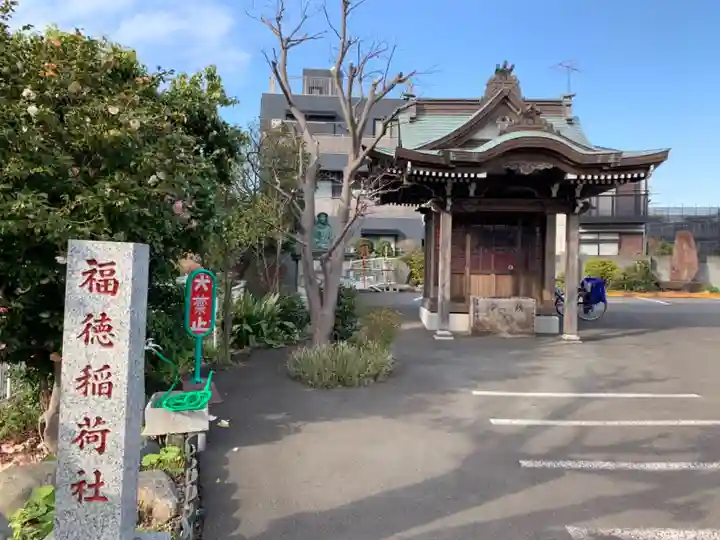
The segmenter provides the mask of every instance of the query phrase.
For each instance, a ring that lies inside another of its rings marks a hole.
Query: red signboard
[[[185,323],[186,329],[193,337],[202,337],[212,332],[215,324],[215,304],[216,300],[215,281],[214,275],[208,270],[200,268],[194,271],[188,277],[186,285],[186,316]]]

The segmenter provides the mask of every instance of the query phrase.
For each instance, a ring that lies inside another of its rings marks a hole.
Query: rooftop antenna
[[[582,71],[577,67],[577,62],[574,60],[567,60],[559,63],[552,67],[556,69],[560,69],[566,71],[567,93],[568,95],[572,95],[572,78],[574,73],[578,73]]]

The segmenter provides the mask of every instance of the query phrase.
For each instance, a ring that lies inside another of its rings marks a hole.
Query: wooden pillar
[[[424,225],[424,240],[423,251],[425,264],[423,266],[423,298],[426,299],[431,298],[431,282],[430,278],[431,274],[430,270],[432,253],[431,248],[432,247],[431,240],[433,236],[432,221],[432,213],[427,213],[423,215]]]
[[[554,311],[555,290],[556,252],[556,244],[557,218],[555,214],[548,214],[546,218],[544,237],[543,281],[542,286],[542,308],[549,313]]]
[[[569,342],[581,342],[578,333],[578,310],[577,306],[579,281],[579,215],[575,213],[568,213],[566,220],[566,256],[565,279],[565,298],[563,322],[563,332],[562,339]]]
[[[426,244],[426,256],[425,267],[426,275],[429,285],[427,289],[428,293],[428,298],[437,300],[437,240],[438,214],[434,212],[427,214],[429,221],[428,233],[425,240]]]
[[[440,231],[438,277],[438,328],[435,334],[435,339],[453,339],[453,335],[450,331],[451,267],[452,214],[448,211],[437,212],[434,217],[440,219]]]

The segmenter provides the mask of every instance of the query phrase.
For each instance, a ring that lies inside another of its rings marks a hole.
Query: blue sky
[[[566,89],[565,73],[551,67],[565,60],[575,60],[582,71],[574,76],[575,108],[590,139],[596,144],[625,149],[672,148],[669,161],[652,176],[653,204],[720,205],[720,171],[714,159],[720,155],[720,117],[716,98],[720,84],[720,3],[716,0],[608,0],[601,2],[562,0],[461,0],[429,1],[367,0],[354,18],[352,31],[364,39],[383,39],[397,46],[393,65],[399,70],[424,72],[415,85],[417,94],[427,97],[480,97],[496,63],[506,60],[514,63],[525,97],[557,97]],[[93,34],[106,35],[138,50],[146,64],[190,71],[215,62],[231,91],[242,103],[226,117],[245,125],[258,115],[260,94],[268,89],[269,72],[261,53],[275,45],[269,31],[246,13],[271,13],[260,3],[207,0],[198,4],[168,0],[22,0],[15,23],[57,24],[64,28],[80,27]],[[297,48],[291,58],[291,72],[299,76],[303,67],[326,67],[332,64],[332,42],[328,39]],[[321,16],[311,22],[311,29],[324,26]],[[328,0],[329,6],[335,9],[340,0]],[[300,0],[286,0],[292,9]]]

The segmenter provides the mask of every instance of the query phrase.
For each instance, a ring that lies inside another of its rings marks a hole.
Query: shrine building
[[[398,148],[378,148],[371,154],[371,172],[387,172],[391,184],[380,196],[377,204],[415,206],[425,215],[425,277],[420,317],[425,327],[436,332],[437,338],[451,338],[454,333],[484,332],[519,333],[562,333],[565,339],[577,340],[577,291],[581,277],[579,258],[579,215],[591,208],[590,198],[626,184],[645,183],[655,168],[667,160],[669,149],[626,151],[591,144],[572,110],[572,94],[559,99],[524,99],[513,66],[498,64],[480,99],[418,99],[408,94],[408,102],[398,119]],[[557,214],[565,215],[565,265],[566,309],[561,326],[554,306],[556,233]]]

